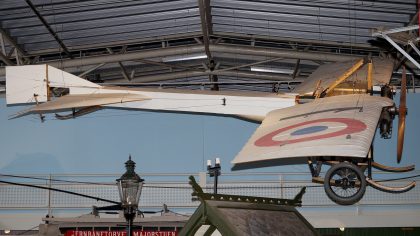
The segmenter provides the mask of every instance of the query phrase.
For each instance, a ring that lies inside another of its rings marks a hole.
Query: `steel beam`
[[[360,56],[329,53],[316,52],[300,51],[281,49],[261,47],[243,46],[230,45],[224,44],[218,44],[216,45],[210,45],[210,50],[213,52],[238,54],[241,55],[250,55],[271,57],[280,58],[285,58],[307,60],[320,61],[339,62],[360,59]]]
[[[199,32],[190,32],[188,33],[181,33],[172,35],[162,36],[155,36],[146,38],[142,38],[116,41],[100,43],[68,46],[69,50],[74,51],[88,50],[95,49],[103,49],[109,47],[119,47],[122,45],[134,45],[146,43],[155,43],[163,41],[167,41],[185,39],[192,39],[195,37],[202,37],[202,34]],[[53,53],[57,53],[57,49],[39,49],[41,50],[31,51],[30,56],[43,55]]]
[[[417,11],[416,13],[412,18],[408,24],[408,25],[412,25],[416,23],[417,21],[418,23],[419,12]]]
[[[6,54],[5,43],[4,44],[3,34],[0,33],[0,39],[1,49],[3,54]]]
[[[140,59],[154,58],[177,55],[187,55],[195,53],[202,53],[205,48],[201,45],[196,45],[192,46],[185,46],[164,48],[119,54],[87,57],[75,60],[65,59],[58,61],[54,61],[39,63],[37,64],[45,64],[45,63],[57,68],[64,68],[79,67],[104,63],[114,63],[120,61],[134,61]],[[230,53],[236,55],[248,55],[269,57],[278,58],[285,58],[306,60],[329,61],[331,62],[338,61],[336,62],[360,59],[360,57],[352,55],[348,55],[328,53],[316,52],[315,53],[280,49],[260,47],[227,45],[218,44],[216,45],[210,45],[211,51],[221,53]],[[0,68],[0,76],[6,75],[4,68]]]
[[[0,27],[0,32],[6,41],[10,44],[23,56],[27,56],[27,54],[14,39],[10,36],[6,30]]]
[[[82,73],[76,76],[82,77],[99,68],[105,65],[107,63],[103,63],[96,65],[90,68]]]
[[[303,77],[299,77],[294,80],[289,76],[280,75],[267,73],[261,73],[246,71],[220,71],[216,70],[214,71],[185,71],[168,73],[155,75],[141,76],[134,77],[132,81],[137,82],[145,83],[163,81],[186,78],[213,75],[224,76],[242,78],[248,78],[264,80],[275,81],[293,81],[306,79]],[[114,80],[108,80],[105,82],[114,82],[112,83],[125,82],[120,79]]]
[[[171,69],[176,68],[190,70],[194,70],[196,69],[184,66],[178,65],[173,65],[161,62],[151,60],[143,59],[139,59],[135,61],[137,61],[142,63],[145,64],[155,65],[169,68]]]
[[[194,40],[199,44],[202,44],[203,43],[199,38],[195,37],[194,36]]]
[[[209,35],[209,36],[213,34],[213,25],[212,20],[211,9],[210,0],[203,0],[204,6],[206,17],[206,22]]]
[[[384,38],[386,40],[393,46],[402,54],[409,60],[418,68],[420,69],[420,64],[413,58],[403,49],[395,42],[386,34],[382,33],[381,33],[378,35],[375,36],[380,36]]]
[[[121,70],[121,72],[124,78],[129,81],[131,80],[131,78],[128,74],[128,73],[125,68],[121,61],[118,61],[117,63],[119,66]],[[111,55],[114,54],[113,50],[110,48],[106,48],[107,50]],[[121,50],[124,52],[125,52],[126,49]]]
[[[207,58],[211,61],[212,57],[209,47],[210,43],[209,34],[210,36],[210,31],[209,29],[211,24],[210,19],[211,19],[209,15],[207,14],[211,11],[208,9],[209,5],[208,0],[198,0],[198,4],[200,13],[201,25],[203,37],[203,43],[205,47],[205,52],[207,56]]]
[[[408,44],[413,48],[416,53],[420,56],[420,52],[416,45],[413,43],[414,42],[410,40],[409,42],[408,40]]]
[[[121,72],[124,78],[129,81],[131,80],[131,78],[128,74],[128,73],[125,68],[123,64],[121,63],[123,62],[117,62],[120,68],[121,68]]]
[[[399,70],[402,65],[405,64],[407,65],[405,66],[409,66],[405,63],[407,62],[407,58],[400,54],[397,54],[398,63],[397,64],[395,67],[395,70]],[[413,48],[409,47],[406,52],[409,54],[412,52]]]
[[[398,62],[396,66],[395,65],[395,70],[399,70],[400,67],[405,63],[407,59],[403,56],[400,56],[398,59],[397,57],[398,61]],[[416,14],[415,14],[407,25],[408,26],[415,24],[416,22],[418,23],[419,12],[417,10]],[[407,51],[407,53],[411,53],[412,49],[413,48],[408,48]],[[398,57],[398,54],[397,56]]]
[[[58,43],[66,54],[72,59],[74,58],[66,46],[56,33],[51,27],[45,19],[36,8],[30,0],[25,0],[26,2],[38,18],[47,29],[49,32],[54,38]]]
[[[18,66],[21,65],[21,61],[19,55],[19,54],[16,48],[14,49],[16,62]]]
[[[233,77],[244,78],[248,78],[264,80],[277,81],[293,81],[293,80],[290,76],[286,76],[272,73],[265,73],[246,71],[220,71],[216,70],[210,73],[216,75]],[[296,79],[305,79],[302,77],[298,78]]]
[[[314,44],[318,45],[338,47],[350,47],[348,43],[332,42],[333,41],[312,40],[298,39],[296,38],[292,41],[291,38],[281,37],[275,36],[253,35],[243,34],[239,33],[225,32],[215,31],[212,36],[217,37],[237,39],[257,40],[277,42],[281,42],[284,43],[289,42],[294,42],[306,45],[314,45]],[[377,50],[377,48],[372,46],[368,44],[352,43],[352,48],[357,48],[371,50]]]
[[[65,68],[70,71],[72,70],[67,68],[88,66],[91,65],[95,65],[103,63],[115,63],[119,61],[134,61],[140,59],[152,58],[169,56],[178,55],[186,55],[194,53],[202,53],[204,50],[203,46],[197,45],[196,46],[176,47],[172,47],[160,49],[147,50],[143,51],[124,53],[126,54],[110,54],[99,56],[95,56],[83,58],[79,58],[75,60],[65,59],[58,61],[54,61],[38,63],[36,64],[46,64],[60,69]],[[6,75],[4,68],[0,68],[0,76]]]
[[[6,65],[10,66],[14,66],[15,64],[5,55],[1,52],[0,53],[0,58]]]
[[[224,71],[234,70],[237,69],[241,68],[248,67],[256,65],[264,64],[270,62],[276,61],[284,59],[285,58],[271,58],[273,59],[269,59],[252,63],[245,64],[231,67],[225,68],[218,70],[219,72]]]
[[[384,35],[385,34],[391,34],[401,32],[413,30],[415,30],[419,29],[419,26],[417,25],[412,25],[404,27],[403,27],[391,29],[390,30],[382,31],[373,32],[372,35],[373,36],[375,37]]]
[[[417,23],[417,25],[420,25],[419,18],[419,11],[417,11],[416,14],[415,14],[407,25],[409,26],[414,24]],[[402,58],[400,58],[399,62],[396,67],[396,71],[397,70],[405,63],[407,59],[406,58],[402,56]],[[410,54],[413,48],[408,48],[407,53]]]
[[[295,78],[297,75],[299,69],[300,63],[300,59],[297,59],[294,70],[292,76],[292,78]]]

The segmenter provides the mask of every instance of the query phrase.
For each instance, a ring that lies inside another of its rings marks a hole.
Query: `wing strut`
[[[336,87],[341,83],[348,78],[363,66],[366,62],[367,61],[366,58],[362,58],[364,59],[361,59],[355,64],[341,75],[333,84],[323,91],[322,95],[321,96],[323,97],[327,95],[330,95],[331,93],[334,89]]]
[[[73,107],[72,113],[65,115],[61,115],[56,113],[55,116],[57,119],[62,120],[66,120],[71,119],[85,115],[99,110],[103,108],[100,106],[89,106],[91,107],[87,107],[77,110],[74,108]]]
[[[33,95],[36,102],[36,106],[40,105],[39,104],[38,97],[37,99],[38,95],[39,94],[35,94]],[[41,122],[44,122],[45,121],[45,117],[40,111],[39,114]]]

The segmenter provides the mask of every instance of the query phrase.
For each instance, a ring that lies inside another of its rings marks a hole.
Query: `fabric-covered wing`
[[[268,114],[261,125],[233,161],[234,169],[243,169],[274,165],[306,163],[307,157],[326,156],[343,156],[355,158],[363,158],[367,156],[383,107],[393,106],[393,101],[387,98],[358,94],[329,97],[315,100],[313,102],[273,111]]]
[[[104,105],[137,101],[147,100],[150,99],[145,96],[137,94],[121,93],[103,93],[101,94],[87,94],[67,95],[48,102],[37,105],[16,114],[10,118],[16,118],[35,113],[44,113],[57,112],[74,108],[78,108],[94,106]]]
[[[336,80],[347,70],[353,66],[357,61],[349,61],[347,62],[338,62],[326,64],[320,66],[302,83],[294,88],[293,92],[300,94],[312,94],[316,88],[318,81],[322,81],[319,86],[323,89],[327,88]],[[388,84],[391,78],[393,70],[394,65],[392,60],[388,59],[373,58],[373,85],[381,85]],[[367,65],[364,65],[355,73],[347,79],[345,80],[349,85],[353,86],[356,82],[364,88],[366,88],[367,84]],[[344,85],[345,88],[349,86]]]

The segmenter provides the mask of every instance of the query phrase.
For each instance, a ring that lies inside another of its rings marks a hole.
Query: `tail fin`
[[[44,64],[45,65],[36,65],[12,66],[6,67],[6,96],[7,104],[19,104],[39,102],[45,102],[49,100],[49,92],[50,88],[67,88],[70,90],[70,94],[88,93],[89,90],[100,88],[101,86],[71,74],[48,65]]]

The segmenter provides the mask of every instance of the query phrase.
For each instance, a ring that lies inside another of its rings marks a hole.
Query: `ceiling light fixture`
[[[207,58],[207,55],[205,54],[200,53],[196,54],[180,55],[173,56],[169,56],[165,57],[162,58],[162,62],[170,62],[183,61],[192,60],[203,59]]]
[[[251,71],[259,72],[276,73],[285,74],[289,74],[289,75],[293,74],[294,70],[281,68],[277,68],[263,67],[257,67],[253,66],[252,68],[251,66]]]

